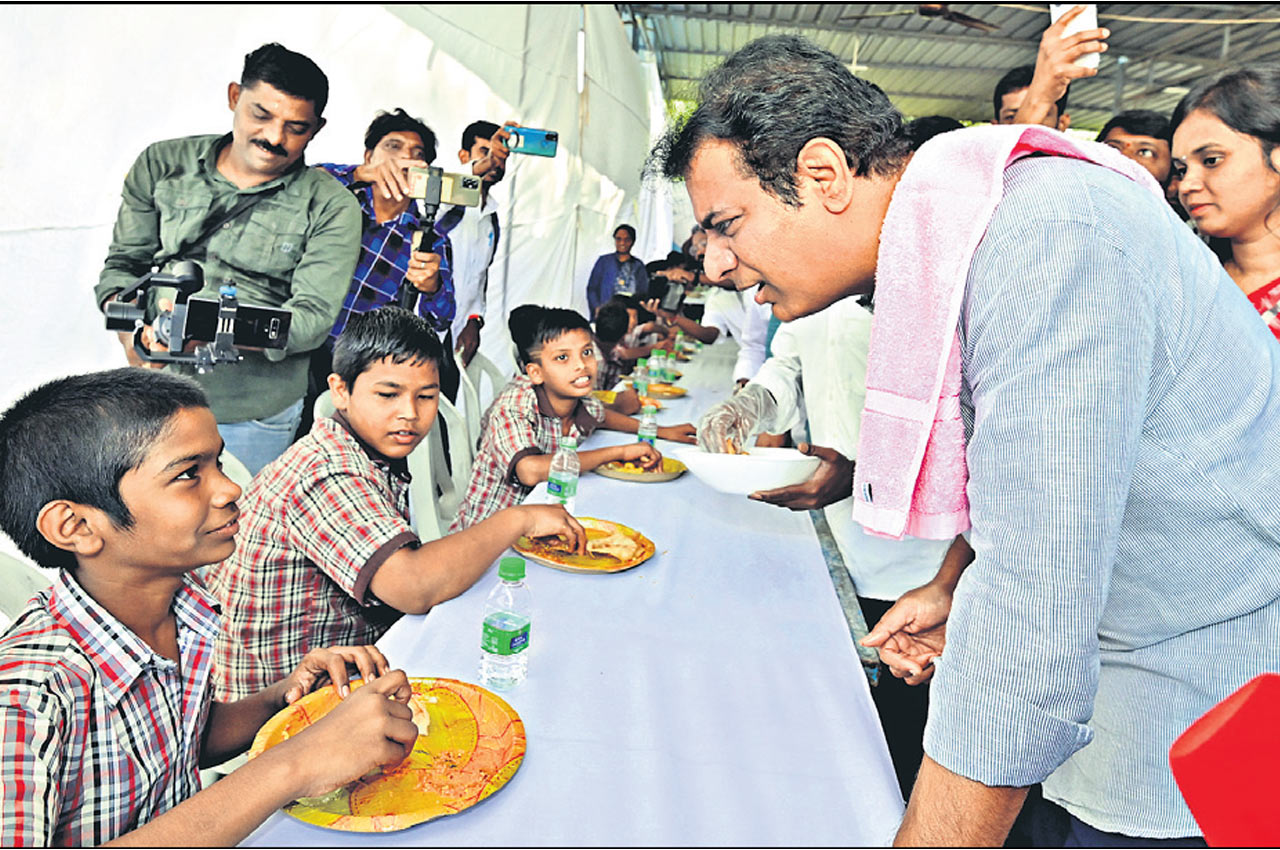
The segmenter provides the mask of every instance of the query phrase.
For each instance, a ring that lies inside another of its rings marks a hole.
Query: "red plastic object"
[[[1269,673],[1257,676],[1196,721],[1174,742],[1169,755],[1172,772],[1183,796],[1210,846],[1280,846],[1280,674]]]

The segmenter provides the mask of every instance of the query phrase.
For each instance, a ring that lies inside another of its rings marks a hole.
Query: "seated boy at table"
[[[214,664],[215,692],[233,698],[274,679],[315,646],[375,642],[404,613],[418,614],[469,589],[518,537],[561,536],[583,552],[586,533],[560,505],[519,506],[497,514],[475,529],[422,543],[409,522],[407,456],[421,443],[436,419],[442,351],[437,335],[423,318],[393,306],[353,316],[334,345],[333,372],[328,379],[335,415],[316,419],[311,431],[256,476],[245,494],[239,549],[209,574],[209,586],[222,605],[225,626],[217,642]]]
[[[240,488],[221,473],[222,441],[201,387],[187,379],[161,372],[130,368],[54,380],[30,392],[0,417],[0,526],[36,563],[59,570],[51,586],[36,595],[0,638],[0,846],[96,845],[116,839],[148,846],[234,845],[277,809],[297,797],[324,794],[377,766],[402,761],[418,735],[408,707],[409,685],[402,671],[387,672],[386,660],[373,647],[337,647],[308,654],[286,679],[235,703],[212,702],[209,673],[219,616],[192,570],[227,557],[235,546]],[[202,791],[198,769],[244,751],[263,722],[327,677],[346,691],[348,661],[372,684],[356,691],[325,718]]]
[[[628,331],[633,320],[624,304],[614,298],[602,305],[596,316],[595,327],[597,370],[595,389],[612,393],[621,378],[634,368],[635,358],[626,358],[621,342]],[[641,410],[640,398],[633,386],[617,391],[612,402],[605,400],[604,406],[625,415],[633,415]]]
[[[452,528],[468,528],[507,506],[520,503],[540,481],[545,481],[562,436],[574,436],[580,442],[599,427],[636,434],[640,421],[604,407],[592,394],[597,368],[594,338],[587,320],[574,310],[525,305],[512,310],[508,324],[523,374],[517,376],[500,392],[484,415],[481,441],[468,490]],[[661,464],[661,454],[646,442],[637,442],[577,452],[582,473],[612,461],[637,461],[649,469]],[[658,428],[659,438],[688,443],[695,442],[692,423]]]

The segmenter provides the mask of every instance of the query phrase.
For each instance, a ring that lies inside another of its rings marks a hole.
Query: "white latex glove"
[[[726,440],[731,437],[738,446],[744,446],[751,437],[766,430],[766,426],[776,415],[777,405],[771,393],[761,385],[750,383],[725,401],[709,409],[697,424],[698,445],[703,451],[721,453],[727,452]]]

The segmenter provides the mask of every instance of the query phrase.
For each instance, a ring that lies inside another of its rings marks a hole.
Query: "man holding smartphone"
[[[452,324],[453,338],[465,364],[469,364],[479,348],[481,331],[484,326],[489,268],[495,258],[501,233],[498,204],[490,190],[504,178],[506,161],[510,152],[506,145],[511,128],[519,125],[509,120],[502,126],[480,119],[463,129],[458,161],[481,179],[481,204],[477,207],[452,206],[442,211],[436,229],[450,237],[457,309]]]
[[[409,168],[430,166],[436,155],[436,135],[423,121],[398,108],[391,112],[379,112],[365,132],[363,161],[355,165],[323,163],[318,166],[348,189],[358,201],[364,216],[359,259],[339,313],[324,344],[312,354],[306,408],[325,390],[332,367],[332,348],[351,316],[395,303],[402,284],[407,282],[417,293],[414,308],[447,343],[456,308],[448,237],[433,231],[428,246],[413,249],[415,233],[423,227],[423,211],[410,195]],[[441,363],[441,390],[451,401],[455,400],[460,378],[451,358]],[[310,410],[304,410],[302,434],[309,430]]]
[[[1078,5],[1066,9],[1043,33],[1040,43],[1034,73],[1025,88],[1011,91],[1003,96],[1004,108],[999,111],[996,123],[1027,124],[1041,124],[1061,130],[1067,129],[1071,120],[1064,110],[1069,84],[1075,80],[1095,76],[1098,72],[1098,55],[1108,50],[1104,40],[1110,36],[1110,30],[1096,27],[1096,6]],[[1086,29],[1078,29],[1081,16],[1091,16],[1094,25]],[[1013,116],[1005,121],[1009,106],[1013,108]]]

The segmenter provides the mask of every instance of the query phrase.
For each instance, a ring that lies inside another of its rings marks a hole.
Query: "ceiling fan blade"
[[[1000,29],[999,26],[956,11],[946,10],[942,16],[945,20],[985,32],[991,32]]]
[[[844,15],[837,19],[836,23],[858,20],[914,14],[916,13],[912,10],[895,10],[897,11],[877,12],[854,15]]]

